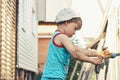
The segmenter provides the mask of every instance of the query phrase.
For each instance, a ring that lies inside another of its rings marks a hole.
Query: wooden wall
[[[10,0],[12,1],[6,0],[0,0],[0,80],[14,80],[15,78],[15,63],[16,61],[15,62],[16,56],[16,0]]]

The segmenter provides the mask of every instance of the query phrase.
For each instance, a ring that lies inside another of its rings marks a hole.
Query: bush
[[[34,80],[41,80],[42,72],[38,74],[36,74],[36,79]]]
[[[70,80],[71,75],[73,71],[75,64],[77,60],[75,60],[72,56],[70,59],[70,63],[68,73],[66,77],[66,80]],[[73,78],[73,80],[77,80],[77,79],[79,75],[78,75],[81,69],[82,63],[81,61],[80,64],[79,62],[75,73],[75,74]]]

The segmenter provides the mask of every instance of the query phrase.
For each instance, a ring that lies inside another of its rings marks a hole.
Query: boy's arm
[[[61,44],[65,47],[72,56],[78,60],[84,61],[85,62],[89,62],[95,64],[99,64],[103,61],[102,60],[101,58],[94,58],[88,57],[87,53],[89,52],[89,56],[90,55],[92,56],[94,54],[90,54],[90,52],[87,50],[77,48],[69,39],[69,37],[65,36],[67,35],[62,34],[56,37],[59,38],[56,40],[59,40]]]
[[[90,50],[85,49],[81,48],[80,48],[77,46],[75,47],[81,52],[90,57],[102,57],[104,56],[100,55],[104,53],[104,51],[97,51],[92,49]]]

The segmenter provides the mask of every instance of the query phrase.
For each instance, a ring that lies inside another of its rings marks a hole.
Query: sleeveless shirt
[[[46,63],[44,67],[42,77],[58,78],[60,78],[64,80],[68,71],[69,64],[70,58],[70,53],[66,50],[64,46],[58,46],[54,41],[54,39],[57,35],[62,34],[64,34],[59,31],[55,31],[55,32],[52,37],[49,44],[48,53],[46,60]]]

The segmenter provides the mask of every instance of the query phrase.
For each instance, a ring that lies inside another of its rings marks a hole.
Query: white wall
[[[36,9],[35,4],[36,4],[35,0],[19,0],[19,4],[18,17],[18,24],[17,28],[18,26],[17,30],[18,28],[17,37],[17,64],[18,68],[21,68],[35,72],[37,72],[38,66],[38,49],[37,49],[38,47],[37,42],[38,44],[37,37],[37,26],[36,13]]]

